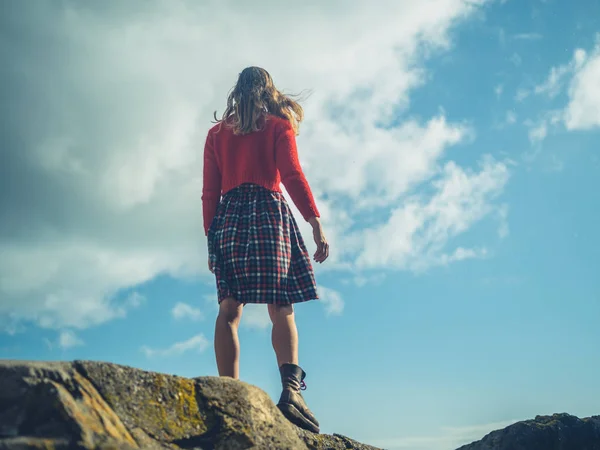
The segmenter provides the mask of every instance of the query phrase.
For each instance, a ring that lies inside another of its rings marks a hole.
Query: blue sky
[[[0,195],[0,358],[45,360],[98,359],[184,376],[217,375],[211,343],[216,309],[214,282],[207,270],[200,201],[202,144],[214,108],[222,112],[226,93],[240,69],[249,64],[263,65],[286,91],[312,90],[298,142],[305,170],[315,192],[332,248],[332,259],[316,270],[324,301],[297,305],[301,364],[308,373],[306,397],[326,433],[336,432],[391,449],[449,450],[517,420],[561,411],[584,417],[596,414],[600,302],[598,222],[600,218],[600,3],[591,1],[527,0],[487,1],[434,0],[425,3],[380,1],[379,8],[363,9],[358,2],[336,2],[311,8],[296,5],[291,12],[269,1],[256,11],[236,1],[199,5],[159,2],[86,8],[75,2],[12,6],[2,20],[2,58],[9,63],[0,83],[9,100],[1,109],[8,124]],[[265,307],[251,306],[245,310],[241,332],[241,378],[278,397],[279,382]],[[272,39],[267,30],[285,12],[296,19],[289,24],[289,38]],[[313,245],[306,224],[302,225],[310,249]]]

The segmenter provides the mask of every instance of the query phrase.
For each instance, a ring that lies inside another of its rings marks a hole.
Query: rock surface
[[[0,450],[39,449],[195,449],[201,450],[224,449],[338,449],[377,450],[340,435],[320,435],[301,430],[287,421],[264,391],[243,382],[217,377],[202,377],[191,379],[141,370],[109,363],[81,361],[69,362],[44,362],[0,361]]]
[[[550,416],[538,416],[533,420],[518,422],[501,430],[491,432],[481,440],[461,447],[456,450],[600,450],[600,416],[595,416],[583,419],[564,413]]]

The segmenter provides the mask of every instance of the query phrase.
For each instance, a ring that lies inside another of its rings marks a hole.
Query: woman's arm
[[[277,168],[281,176],[281,180],[289,194],[292,200],[306,221],[311,219],[320,217],[312,192],[303,172],[299,161],[294,130],[287,120],[276,138],[276,150],[275,155]]]
[[[204,151],[203,180],[202,201],[205,236],[208,234],[208,230],[216,213],[217,208],[220,200],[221,192],[221,173],[216,160],[212,137],[211,133],[209,132],[206,139]]]

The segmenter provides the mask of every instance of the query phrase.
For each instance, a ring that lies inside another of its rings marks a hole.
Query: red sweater
[[[298,158],[295,135],[291,123],[287,120],[269,114],[264,129],[244,135],[234,135],[232,129],[224,125],[219,129],[219,123],[210,129],[207,136],[204,152],[203,186],[202,197],[205,235],[215,215],[221,196],[243,183],[252,183],[260,185],[272,191],[281,192],[280,183],[283,183],[295,205],[306,220],[319,215],[311,190],[304,175]]]

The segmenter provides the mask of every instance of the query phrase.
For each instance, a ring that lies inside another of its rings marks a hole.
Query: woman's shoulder
[[[218,132],[224,124],[223,125],[222,121],[219,121],[209,128],[208,133],[209,135]]]
[[[292,126],[291,121],[290,123],[289,119],[278,116],[271,114],[267,114],[267,124],[271,124],[273,128],[278,129],[284,129],[291,128]]]

